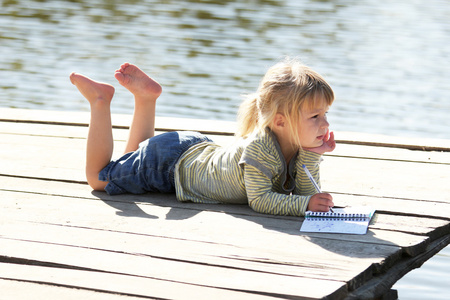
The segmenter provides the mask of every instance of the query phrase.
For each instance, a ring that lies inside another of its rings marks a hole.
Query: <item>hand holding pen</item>
[[[315,211],[328,211],[328,209],[332,212],[333,212],[332,207],[334,204],[332,200],[332,196],[330,194],[321,192],[320,188],[305,165],[303,163],[303,168],[304,170],[311,182],[314,186],[318,193],[312,196],[308,205],[308,210]],[[327,210],[324,209],[327,208]]]

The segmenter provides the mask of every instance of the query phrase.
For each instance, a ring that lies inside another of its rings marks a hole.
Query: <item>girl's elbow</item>
[[[260,199],[256,198],[249,198],[248,200],[248,204],[251,209],[259,213],[264,213],[263,205],[261,205],[261,203]]]

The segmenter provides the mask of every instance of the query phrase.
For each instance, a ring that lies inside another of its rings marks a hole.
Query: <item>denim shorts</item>
[[[105,190],[108,194],[113,195],[125,193],[140,194],[148,192],[175,192],[174,176],[175,166],[183,153],[194,145],[205,141],[212,142],[209,138],[197,132],[185,131],[179,132],[168,132],[153,137],[141,143],[136,151],[127,153],[118,159],[110,162],[99,174],[99,180],[108,182]]]

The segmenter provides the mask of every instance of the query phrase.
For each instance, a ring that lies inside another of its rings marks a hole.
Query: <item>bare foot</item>
[[[115,90],[113,86],[108,84],[95,81],[91,79],[86,76],[76,73],[71,73],[70,76],[71,83],[75,85],[83,96],[88,100],[91,105],[104,103],[109,105],[111,101],[114,94]]]
[[[161,85],[146,74],[142,70],[136,66],[128,63],[124,63],[115,73],[115,77],[119,82],[123,86],[129,90],[135,97],[137,101],[137,99],[143,99],[155,101],[158,98],[162,91]]]

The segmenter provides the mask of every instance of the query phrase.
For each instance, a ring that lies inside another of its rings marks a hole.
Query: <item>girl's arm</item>
[[[317,204],[326,208],[328,204],[332,204],[331,198],[329,201],[321,197],[324,193],[318,194],[313,185],[303,170],[302,165],[305,164],[308,168],[317,182],[320,184],[319,171],[319,163],[323,152],[331,151],[335,148],[334,136],[332,133],[324,139],[324,145],[317,148],[307,149],[311,151],[300,150],[296,163],[296,179],[293,195],[283,194],[274,192],[272,177],[276,175],[279,170],[275,167],[279,161],[275,147],[268,141],[263,139],[249,144],[245,150],[240,162],[244,169],[244,178],[248,201],[251,208],[258,212],[277,215],[284,215],[303,216],[306,210],[311,209],[317,210]]]
[[[289,195],[278,193],[272,191],[272,181],[260,171],[256,168],[250,165],[245,165],[244,170],[244,177],[249,205],[255,211],[262,213],[276,215],[280,215],[303,216],[308,206],[309,201],[312,195]]]
[[[321,187],[320,178],[320,169],[319,165],[323,155],[317,153],[300,149],[298,155],[296,162],[295,169],[296,174],[295,179],[295,185],[294,194],[301,195],[313,195],[317,193],[316,189],[307,175],[302,166],[305,165],[318,185]]]
[[[296,181],[295,185],[294,194],[303,195],[312,195],[308,205],[307,210],[327,212],[329,208],[334,206],[331,195],[327,193],[318,193],[313,184],[307,175],[303,168],[303,164],[307,167],[314,179],[320,188],[320,170],[319,166],[322,155],[315,152],[308,151],[301,149],[297,158],[296,165]]]

